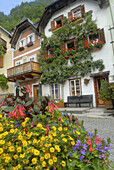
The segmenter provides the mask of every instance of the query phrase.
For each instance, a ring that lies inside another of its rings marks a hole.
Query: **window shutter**
[[[61,45],[61,52],[64,56],[65,51],[65,43]]]
[[[51,30],[53,31],[55,27],[55,25],[54,21],[51,21]]]
[[[81,7],[81,16],[84,17],[85,12],[85,8],[83,4]]]
[[[0,56],[0,68],[3,68],[3,56]]]
[[[35,34],[33,34],[33,43],[35,40]]]
[[[106,42],[105,39],[104,29],[105,28],[101,29],[98,30],[99,38],[101,41]]]
[[[48,57],[48,51],[44,51],[44,57]]]
[[[61,22],[63,26],[63,23],[64,15],[61,16]]]
[[[74,43],[75,49],[77,53],[78,50],[78,40],[75,40]]]
[[[68,12],[68,21],[71,22],[72,20],[72,11]]]

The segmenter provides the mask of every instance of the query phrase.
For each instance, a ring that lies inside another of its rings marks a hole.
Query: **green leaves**
[[[13,107],[9,106],[11,107],[7,107],[3,110],[6,112],[11,112],[16,108],[14,107]]]

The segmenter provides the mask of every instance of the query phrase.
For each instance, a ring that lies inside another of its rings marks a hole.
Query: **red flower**
[[[26,92],[31,93],[32,93],[32,91],[27,85],[26,87]]]
[[[48,103],[49,108],[49,112],[52,113],[53,111],[54,110],[58,108],[57,105],[53,104],[55,103],[49,102],[51,103]]]
[[[4,106],[5,101],[4,99],[2,103],[0,106],[0,108],[3,104]]]
[[[100,143],[102,142],[100,140],[103,138],[99,137],[100,138],[96,137],[95,138],[97,139],[95,143],[95,144]]]
[[[23,117],[21,118],[25,117],[24,110],[25,110],[24,106],[20,105],[19,103],[14,110],[10,113],[8,115],[9,118],[12,118],[17,119],[21,117]]]

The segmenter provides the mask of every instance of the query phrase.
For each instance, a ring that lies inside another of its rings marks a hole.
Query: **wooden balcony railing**
[[[17,66],[7,69],[7,77],[9,81],[11,81],[15,82],[17,80],[24,80],[26,78],[33,78],[35,76],[40,77],[40,67],[39,63],[38,63],[31,61],[29,62],[27,62],[18,66]]]
[[[7,48],[7,42],[1,38],[0,37],[0,42],[3,46],[3,51],[6,52]]]

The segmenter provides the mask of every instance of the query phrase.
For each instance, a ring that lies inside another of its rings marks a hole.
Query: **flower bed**
[[[108,161],[110,146],[110,141],[109,139],[105,141],[97,134],[97,130],[93,133],[89,133],[83,125],[83,122],[78,121],[77,117],[70,116],[66,113],[62,113],[58,110],[56,105],[51,101],[46,98],[39,101],[40,102],[33,101],[25,102],[25,105],[18,104],[17,108],[9,113],[7,118],[0,116],[0,168],[3,169],[11,170],[23,169],[27,170],[31,169],[59,170],[66,170],[70,169],[74,170],[91,169],[109,169],[109,161]],[[35,115],[34,109],[38,111],[39,107],[39,114]],[[24,91],[23,95],[27,94]],[[5,112],[2,110],[0,111],[3,113]],[[29,117],[25,116],[28,115]]]

